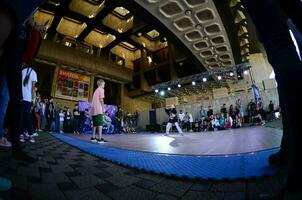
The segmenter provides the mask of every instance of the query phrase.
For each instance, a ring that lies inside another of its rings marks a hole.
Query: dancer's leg
[[[172,126],[172,123],[168,122],[166,126],[166,135],[168,135]]]
[[[182,136],[183,134],[183,132],[178,123],[179,122],[175,122],[175,125],[178,131]]]

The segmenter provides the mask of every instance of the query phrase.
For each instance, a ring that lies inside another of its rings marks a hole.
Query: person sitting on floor
[[[104,118],[106,126],[107,126],[107,132],[105,133],[110,134],[114,133],[114,125],[112,124],[112,120],[109,116],[109,114],[106,110]]]
[[[227,129],[232,128],[233,124],[233,119],[228,113],[227,115],[226,122],[224,128]]]

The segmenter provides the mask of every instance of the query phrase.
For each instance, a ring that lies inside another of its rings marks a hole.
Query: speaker
[[[152,125],[156,125],[157,124],[156,121],[156,110],[150,110],[149,113],[149,121],[150,123],[148,124]]]

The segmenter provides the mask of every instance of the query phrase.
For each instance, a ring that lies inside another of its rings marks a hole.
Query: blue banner
[[[253,85],[250,87],[252,87],[255,100],[256,104],[257,103],[259,98],[260,98],[260,93],[258,88],[255,84],[251,84]]]

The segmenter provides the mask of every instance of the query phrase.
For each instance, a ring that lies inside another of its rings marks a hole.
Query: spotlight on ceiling
[[[150,64],[152,61],[152,60],[151,56],[147,56],[148,63]]]
[[[142,32],[138,32],[137,34],[140,38],[142,36]]]
[[[171,91],[171,88],[169,86],[167,90],[170,91]]]
[[[181,88],[181,84],[176,85],[179,87],[177,88]]]
[[[160,95],[163,96],[165,95],[165,91],[160,91]]]
[[[217,80],[221,80],[222,78],[223,77],[219,75],[217,78],[219,79]]]
[[[196,82],[194,81],[192,81],[192,85],[196,85]]]
[[[244,75],[248,75],[248,70],[245,70],[244,73]]]
[[[205,77],[201,80],[203,80],[203,82],[207,82],[207,78]]]
[[[155,93],[158,93],[160,91],[157,89],[155,89]]]
[[[230,72],[230,76],[234,76],[234,73],[232,72]]]

